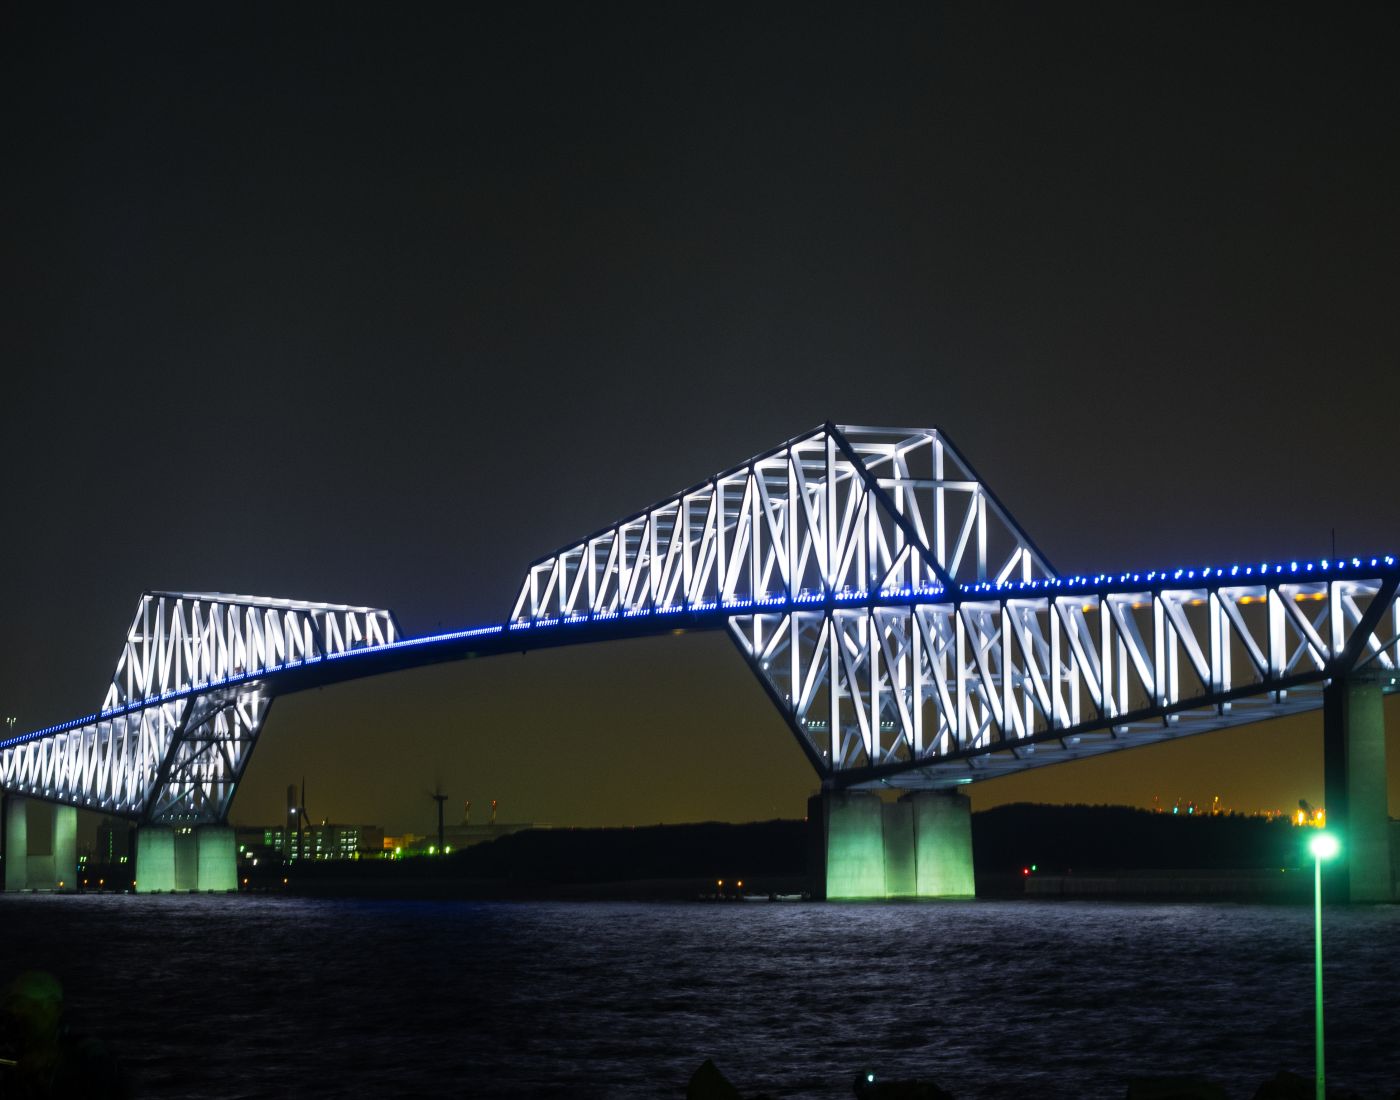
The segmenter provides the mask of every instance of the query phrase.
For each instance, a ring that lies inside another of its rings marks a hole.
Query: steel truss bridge
[[[222,823],[275,697],[330,683],[428,664],[562,645],[702,629],[726,630],[820,776],[824,787],[947,788],[1024,769],[1322,707],[1323,685],[1337,677],[1374,673],[1392,691],[1400,663],[1400,567],[1393,556],[1261,563],[1078,576],[1061,575],[941,430],[838,426],[827,423],[530,564],[507,621],[475,629],[406,638],[389,610],[213,593],[147,592],[141,599],[101,709],[95,714],[0,741],[0,788],[158,825]]]

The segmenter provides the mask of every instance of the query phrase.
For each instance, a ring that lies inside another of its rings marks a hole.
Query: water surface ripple
[[[3,977],[33,965],[53,970],[65,985],[73,1024],[117,1047],[144,1097],[679,1097],[699,1061],[710,1056],[747,1096],[847,1097],[856,1070],[930,1078],[962,1100],[1013,1096],[1121,1098],[1130,1075],[1202,1073],[1244,1100],[1279,1068],[1310,1074],[1312,1054],[1312,914],[1309,908],[1230,905],[1034,902],[855,904],[476,903],[191,896],[163,897],[0,895]],[[1329,1081],[1381,1098],[1400,1087],[1400,994],[1393,954],[1400,937],[1400,906],[1325,912]]]

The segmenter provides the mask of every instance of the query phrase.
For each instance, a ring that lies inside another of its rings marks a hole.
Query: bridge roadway
[[[135,819],[156,845],[160,829],[196,830],[209,858],[145,852],[147,866],[170,866],[159,887],[227,880],[227,811],[274,697],[346,680],[443,662],[681,631],[726,629],[812,763],[824,791],[808,815],[826,831],[826,890],[833,896],[960,894],[972,890],[964,784],[1009,772],[1321,707],[1326,711],[1328,809],[1333,825],[1370,821],[1348,844],[1352,896],[1391,896],[1389,856],[1372,834],[1385,832],[1384,741],[1379,696],[1396,688],[1400,657],[1400,567],[1393,556],[1282,562],[1061,577],[944,434],[932,429],[839,428],[829,423],[531,564],[508,622],[406,639],[391,611],[222,594],[152,592],[143,597],[102,709],[94,715],[0,741],[0,785],[11,794],[6,820],[12,844],[24,831],[24,799],[81,807]],[[57,881],[64,856],[26,870],[7,860],[9,887]],[[869,790],[907,792],[899,804],[874,799]],[[175,875],[180,862],[218,871]]]

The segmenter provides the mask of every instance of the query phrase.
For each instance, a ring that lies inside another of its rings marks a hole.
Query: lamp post
[[[1339,844],[1335,836],[1326,832],[1318,832],[1309,842],[1309,849],[1315,858],[1315,896],[1314,900],[1315,936],[1315,1100],[1325,1100],[1323,999],[1321,897],[1322,892],[1321,863],[1336,856],[1339,850]]]

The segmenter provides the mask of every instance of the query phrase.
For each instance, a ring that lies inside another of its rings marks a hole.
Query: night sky
[[[8,8],[1,18],[0,354],[5,362],[1,710],[26,731],[97,708],[143,589],[215,590],[387,606],[410,634],[502,620],[529,561],[823,421],[944,427],[1061,571],[1172,567],[1329,554],[1400,549],[1396,433],[1400,155],[1395,8],[1108,4],[1024,6],[391,5]],[[584,825],[800,816],[815,776],[722,634],[569,649],[408,673],[278,701],[233,810],[235,821],[279,819],[285,786],[305,775],[311,815],[427,831],[434,784],[478,812],[498,797],[501,819]],[[977,785],[974,802],[1221,800],[1242,810],[1321,801],[1320,715]]]

